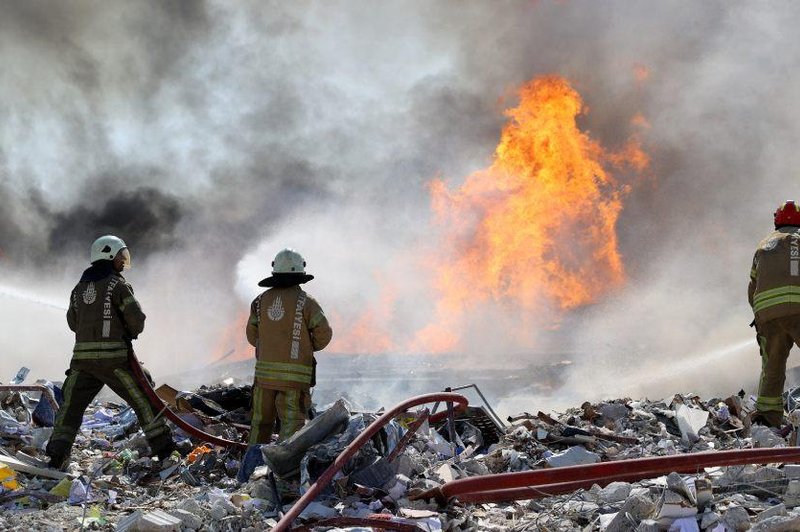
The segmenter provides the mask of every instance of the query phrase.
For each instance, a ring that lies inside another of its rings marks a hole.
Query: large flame
[[[613,175],[624,171],[640,173],[650,164],[635,134],[620,150],[607,150],[578,127],[576,119],[587,111],[579,94],[562,77],[548,76],[533,80],[519,89],[519,105],[506,111],[509,121],[503,130],[490,167],[467,176],[460,185],[452,188],[439,178],[430,183],[432,206],[440,240],[436,252],[425,254],[415,269],[432,275],[434,287],[400,286],[389,281],[393,276],[375,272],[382,286],[382,294],[357,317],[337,313],[336,302],[331,302],[330,314],[336,334],[328,351],[353,353],[386,352],[445,352],[463,348],[464,338],[476,315],[484,319],[497,309],[517,315],[525,326],[504,332],[512,336],[530,328],[529,318],[535,316],[536,327],[555,327],[565,312],[594,302],[624,283],[625,271],[615,228],[630,186]],[[409,329],[402,312],[395,311],[411,300],[416,320],[425,310],[416,306],[417,301],[433,299],[433,307],[420,330]],[[646,119],[637,113],[630,121],[633,128],[649,128]],[[642,83],[648,75],[645,66],[637,67],[636,80]],[[531,336],[523,334],[522,343],[529,346]],[[251,352],[246,344],[236,351]]]
[[[586,110],[579,95],[562,77],[549,76],[534,80],[520,88],[518,106],[505,112],[510,120],[503,130],[492,164],[486,169],[468,176],[462,185],[451,191],[442,180],[434,180],[430,185],[436,219],[445,230],[446,255],[437,260],[438,320],[417,334],[417,347],[437,350],[457,348],[459,342],[453,331],[461,314],[484,302],[509,303],[528,311],[546,308],[564,311],[594,302],[624,281],[624,269],[615,229],[628,186],[619,184],[609,169],[628,166],[639,172],[648,165],[648,158],[634,137],[619,152],[609,152],[577,127],[576,118]]]

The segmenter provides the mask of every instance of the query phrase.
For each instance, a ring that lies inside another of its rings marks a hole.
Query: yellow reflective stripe
[[[321,310],[315,314],[311,319],[309,322],[309,328],[312,329],[316,328],[325,318],[324,314]]]
[[[757,272],[755,268],[752,268],[750,273],[750,277],[751,279],[755,279],[757,275]]]
[[[800,293],[796,294],[788,295],[777,297],[771,298],[771,299],[754,304],[753,309],[756,312],[781,304],[796,303],[800,303]]]
[[[253,392],[252,404],[251,431],[249,441],[251,445],[257,444],[259,440],[262,418],[263,420],[263,390],[259,387],[255,385]]]
[[[311,366],[300,364],[289,363],[271,362],[259,360],[256,363],[256,371],[262,370],[263,371],[282,371],[303,374],[311,375],[313,370]]]
[[[800,294],[800,286],[794,285],[788,285],[764,291],[754,295],[754,302],[757,302],[774,297],[787,294]]]
[[[783,411],[783,401],[781,397],[767,397],[759,396],[756,402],[756,406],[759,411]]]
[[[783,404],[782,397],[778,396],[777,397],[773,397],[759,396],[757,399],[757,403],[762,404],[780,405],[781,407]]]
[[[288,390],[284,392],[283,408],[283,412],[279,413],[281,421],[280,439],[283,440],[287,439],[297,431],[304,422],[305,417],[300,410],[300,398],[299,391],[295,390]]]
[[[119,307],[121,311],[124,311],[125,307],[129,304],[134,303],[138,305],[138,301],[136,300],[134,296],[129,296],[124,299]]]
[[[62,391],[64,400],[61,406],[58,410],[55,419],[55,427],[50,439],[51,441],[64,440],[71,440],[73,431],[63,423],[65,416],[70,409],[74,388],[80,374],[78,370],[70,370],[70,373],[66,380]]]
[[[311,376],[292,374],[290,373],[278,372],[258,371],[255,372],[255,377],[273,381],[286,382],[293,382],[305,384],[310,384],[311,380]]]
[[[111,351],[79,351],[73,352],[73,360],[97,360],[102,359],[123,358],[127,357],[128,353],[127,349],[123,350]]]
[[[97,351],[112,350],[127,349],[127,343],[119,341],[117,342],[75,342],[74,351]]]
[[[114,374],[129,393],[134,404],[132,405],[137,416],[141,416],[139,420],[141,425],[146,426],[150,426],[153,422],[154,416],[147,399],[140,390],[138,386],[128,372],[123,369],[119,368],[114,370]]]

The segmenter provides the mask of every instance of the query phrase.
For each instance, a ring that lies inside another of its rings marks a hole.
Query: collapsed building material
[[[332,479],[337,472],[343,468],[350,458],[385,425],[399,415],[414,407],[437,401],[458,405],[458,410],[463,411],[468,405],[467,399],[459,394],[449,393],[436,393],[414,397],[399,404],[382,415],[363,432],[339,455],[331,466],[320,476],[306,493],[299,499],[279,522],[273,530],[277,532],[288,530],[294,520],[303,510],[320,492]],[[431,422],[435,422],[444,418],[448,412],[443,412],[430,417]]]
[[[34,465],[30,463],[11,456],[0,456],[0,463],[6,464],[7,466],[16,471],[22,472],[41,477],[56,479],[61,479],[67,477],[66,473],[50,468],[46,464]]]
[[[264,446],[261,451],[266,463],[275,474],[281,477],[285,477],[299,472],[301,462],[305,454],[311,446],[321,441],[331,434],[342,431],[346,427],[350,413],[343,400],[340,399],[329,409],[309,422],[299,431],[283,442],[277,444]]]
[[[41,392],[41,398],[49,403],[54,412],[59,409],[59,405],[53,393],[52,389],[45,385],[41,384],[24,385],[18,384],[14,384],[10,385],[0,385],[0,392],[8,391],[13,392]]]
[[[376,530],[382,530],[398,532],[427,532],[412,522],[395,519],[390,519],[384,514],[374,514],[365,518],[345,517],[336,517],[319,520],[308,525],[293,528],[292,532],[312,532],[319,527],[340,527],[344,526],[365,527],[371,527]]]
[[[172,411],[156,393],[144,372],[140,363],[133,352],[129,353],[131,365],[135,378],[142,387],[148,399],[158,412],[163,410],[163,415],[185,432],[201,440],[227,448],[238,448],[244,451],[248,446],[244,443],[230,440],[209,434],[195,427],[188,423]]]

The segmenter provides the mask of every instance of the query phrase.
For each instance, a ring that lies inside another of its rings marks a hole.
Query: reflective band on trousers
[[[312,367],[300,364],[272,362],[258,360],[256,363],[255,377],[275,381],[292,382],[311,385]]]
[[[753,299],[753,311],[757,312],[776,305],[788,303],[800,303],[800,286],[790,285],[769,290],[756,294]]]
[[[769,397],[759,396],[756,402],[756,406],[759,411],[783,411],[783,400],[781,396],[775,397]]]

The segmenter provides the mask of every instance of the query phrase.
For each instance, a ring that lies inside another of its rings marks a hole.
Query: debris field
[[[800,464],[800,450],[793,426],[780,431],[748,423],[755,402],[744,391],[726,398],[705,398],[682,394],[663,401],[618,399],[580,405],[561,413],[525,412],[501,420],[487,403],[472,403],[465,409],[442,402],[391,415],[379,429],[376,423],[387,411],[369,412],[344,399],[318,409],[315,418],[287,441],[243,450],[209,445],[174,427],[178,451],[163,462],[151,457],[133,411],[124,404],[95,401],[87,411],[66,472],[46,467],[43,450],[51,431],[60,391],[57,384],[41,381],[26,387],[24,373],[0,389],[0,530],[250,530],[289,529],[281,520],[310,489],[315,494],[291,524],[292,530],[404,530],[443,531],[486,530],[687,531],[800,530]],[[185,393],[162,385],[156,392],[185,421],[207,433],[242,442],[248,423],[249,385],[231,380]],[[745,458],[733,465],[709,465],[705,457],[745,456],[741,453],[762,453],[758,459]],[[345,460],[336,458],[371,428],[375,432]],[[793,410],[794,396],[786,393],[787,409]],[[675,459],[687,459],[671,471]],[[328,472],[331,481],[317,483]],[[240,469],[251,476],[244,482]]]

